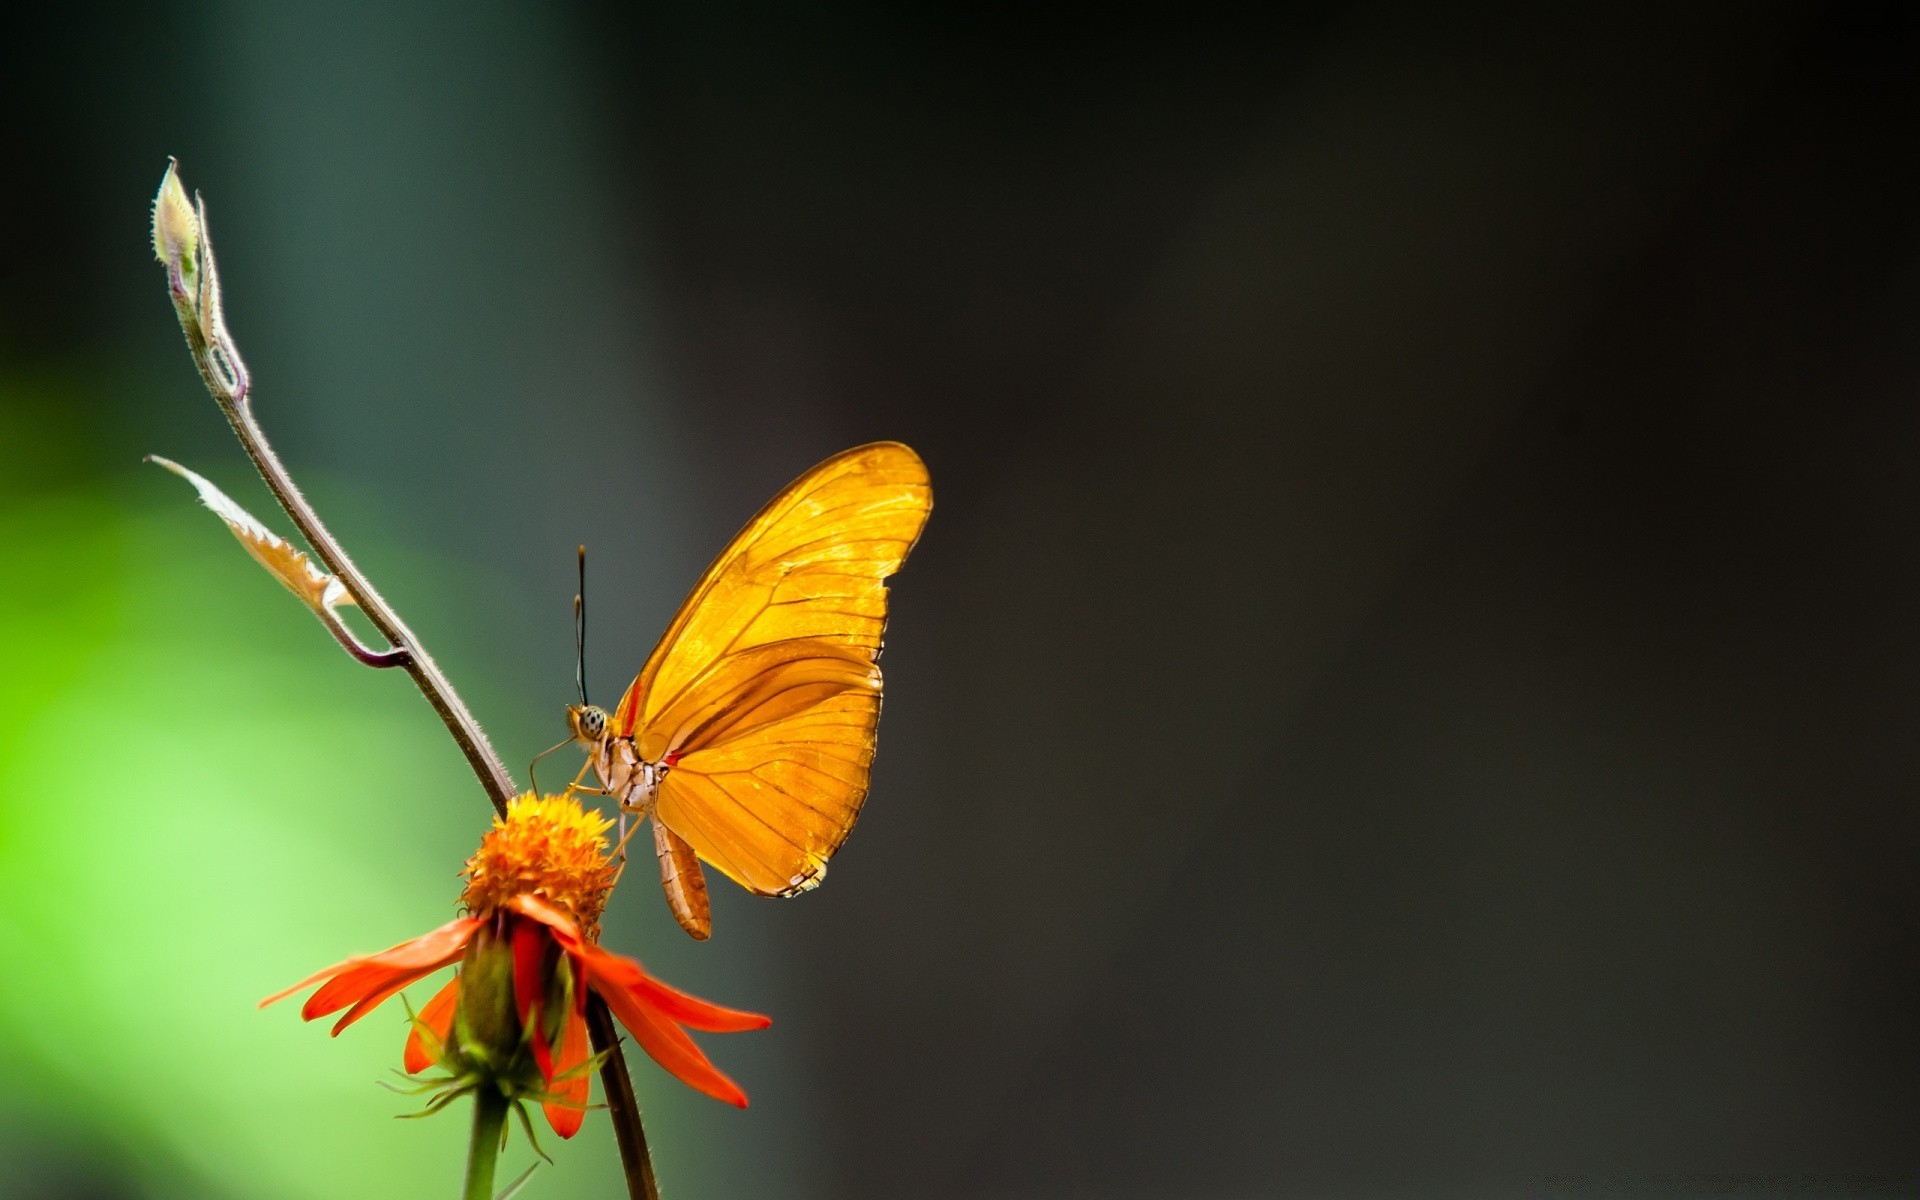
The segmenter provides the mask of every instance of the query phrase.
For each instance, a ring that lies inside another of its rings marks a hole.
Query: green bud
[[[510,936],[491,921],[470,940],[461,971],[459,1000],[449,1048],[450,1055],[493,1076],[511,1073],[516,1059],[521,1056],[524,1039],[516,1009],[513,986],[513,959]]]

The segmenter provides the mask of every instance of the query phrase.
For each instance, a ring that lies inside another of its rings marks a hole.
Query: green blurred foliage
[[[87,404],[54,381],[0,380],[0,439],[13,466],[0,494],[0,636],[7,686],[0,690],[0,959],[0,1078],[10,1133],[0,1141],[0,1195],[113,1194],[372,1197],[453,1194],[464,1157],[465,1106],[425,1122],[393,1120],[421,1103],[377,1087],[398,1069],[406,1016],[391,1003],[336,1039],[298,1019],[298,998],[261,1013],[257,1000],[333,961],[402,941],[452,917],[458,869],[491,813],[459,754],[403,674],[356,668],[177,481],[155,469],[85,462]],[[541,1171],[523,1196],[617,1192],[618,1164],[604,1121],[593,1121],[572,1145],[544,1138],[562,1166]],[[376,556],[405,567],[380,585],[430,611],[458,605],[460,568],[389,546]],[[198,463],[264,519],[286,528],[235,447],[227,463]],[[517,1175],[531,1154],[517,1134],[501,1177]],[[634,1062],[644,1103],[656,1083]],[[410,989],[417,1004],[437,983]]]

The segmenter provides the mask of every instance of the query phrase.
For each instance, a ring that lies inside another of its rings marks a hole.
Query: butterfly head
[[[607,737],[610,727],[610,719],[606,711],[597,706],[583,704],[567,706],[568,721],[574,739],[591,746],[599,743]]]

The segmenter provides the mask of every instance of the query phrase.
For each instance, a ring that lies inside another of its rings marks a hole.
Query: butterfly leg
[[[590,760],[583,763],[567,790],[571,793],[590,795],[607,796],[612,794],[606,787],[586,785],[581,782],[594,764]]]
[[[636,823],[629,829],[626,812],[622,811],[620,815],[620,836],[611,856],[617,863],[611,886],[616,886],[624,872],[627,862],[627,843],[639,827]]]

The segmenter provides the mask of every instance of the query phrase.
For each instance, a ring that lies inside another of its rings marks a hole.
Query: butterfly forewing
[[[876,443],[841,453],[814,468],[778,495],[741,531],[704,574],[615,712],[614,732],[632,737],[641,758],[671,764],[656,801],[655,817],[736,882],[760,894],[787,894],[813,886],[852,825],[866,792],[882,690],[877,660],[886,618],[886,577],[897,571],[925,522],[932,502],[926,469],[914,451],[898,443]]]

